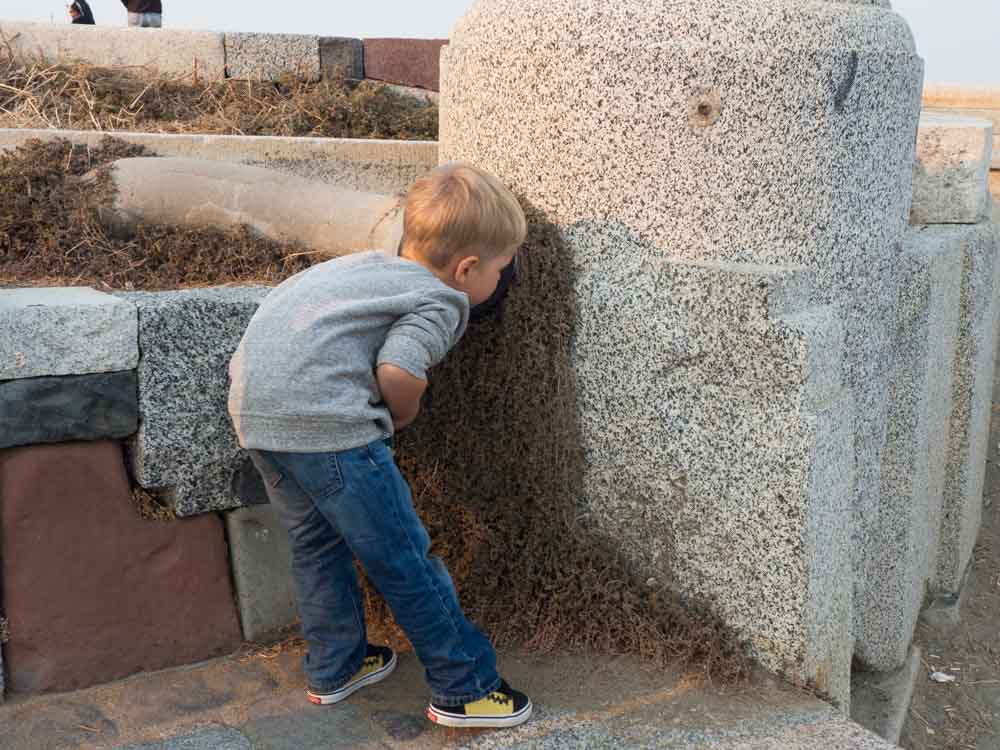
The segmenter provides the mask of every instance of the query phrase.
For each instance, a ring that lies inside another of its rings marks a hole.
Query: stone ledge
[[[135,371],[74,376],[36,378],[0,381],[0,448],[38,444],[125,438],[136,431],[138,423],[137,382]]]
[[[436,141],[418,141],[192,134],[166,134],[131,132],[114,132],[115,138],[144,146],[157,156],[187,157],[267,167],[356,190],[387,194],[404,190],[418,177],[438,166],[438,145]],[[0,151],[13,149],[33,139],[49,140],[64,138],[72,142],[96,147],[108,133],[86,130],[0,129]]]
[[[63,287],[0,289],[0,328],[5,334],[0,341],[0,380],[124,371],[135,368],[138,358],[137,331],[137,315],[134,305],[87,287]]]
[[[913,182],[913,200],[910,217],[910,224],[945,224],[958,223],[973,224],[987,218],[989,193],[988,180],[992,149],[992,126],[990,122],[951,114],[924,113],[921,118],[917,142],[917,158]]]
[[[225,53],[222,33],[157,29],[118,28],[106,26],[77,26],[22,22],[0,21],[0,32],[15,54],[30,58],[43,58],[48,61],[64,63],[74,61],[109,67],[144,67],[164,75],[211,80],[225,79]]]
[[[448,39],[367,38],[363,40],[365,77],[394,84],[436,91],[440,91],[440,52],[442,47],[448,44]]]
[[[320,37],[319,42],[319,55],[321,74],[327,78],[333,78],[344,77],[348,79],[364,79],[364,47],[361,39],[342,37]]]
[[[321,74],[320,51],[320,40],[318,36],[311,35],[228,32],[224,36],[226,72],[228,78],[277,81],[289,73],[298,80],[311,81],[319,80]]]

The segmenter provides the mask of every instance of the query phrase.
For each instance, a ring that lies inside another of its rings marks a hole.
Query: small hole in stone
[[[690,99],[689,121],[692,126],[703,128],[714,124],[720,118],[722,105],[721,98],[717,92],[710,90],[703,90]]]

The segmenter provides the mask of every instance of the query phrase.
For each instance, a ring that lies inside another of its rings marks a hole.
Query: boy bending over
[[[252,319],[230,365],[229,410],[240,441],[264,479],[268,495],[290,537],[298,608],[308,649],[305,664],[311,702],[329,705],[387,677],[397,665],[393,649],[367,643],[362,596],[352,561],[356,557],[391,608],[424,666],[432,695],[426,716],[436,723],[458,727],[507,727],[525,722],[532,711],[531,701],[500,678],[491,642],[464,615],[444,563],[429,554],[430,539],[413,508],[409,487],[395,464],[386,440],[416,418],[427,383],[427,369],[440,362],[465,332],[471,306],[488,300],[526,235],[526,220],[514,196],[494,177],[469,165],[446,165],[414,183],[406,196],[403,237],[399,258],[375,250],[321,263],[286,280],[268,295]]]

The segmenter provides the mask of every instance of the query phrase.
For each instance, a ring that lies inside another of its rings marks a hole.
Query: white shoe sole
[[[391,660],[382,668],[365,676],[357,681],[353,682],[334,692],[326,694],[317,694],[310,691],[307,694],[310,702],[317,705],[329,705],[337,703],[345,699],[361,688],[370,685],[378,683],[388,677],[395,669],[397,662],[396,654],[394,652]]]
[[[532,713],[532,705],[530,701],[520,712],[505,717],[489,716],[469,716],[462,714],[452,714],[429,705],[426,714],[428,719],[439,725],[456,728],[505,728],[517,726],[527,721]]]

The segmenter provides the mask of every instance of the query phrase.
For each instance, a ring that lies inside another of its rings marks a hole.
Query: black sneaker
[[[395,652],[389,647],[368,644],[366,656],[360,669],[346,685],[332,692],[320,692],[310,688],[307,693],[309,701],[318,705],[330,705],[343,700],[362,687],[380,682],[390,675],[396,667],[397,659]]]
[[[432,701],[427,709],[426,716],[433,722],[449,727],[494,728],[512,727],[524,723],[532,714],[532,704],[527,695],[511,688],[505,681],[501,681],[501,686],[483,698],[460,706],[440,706]]]

